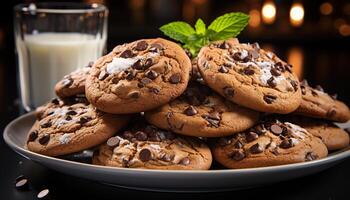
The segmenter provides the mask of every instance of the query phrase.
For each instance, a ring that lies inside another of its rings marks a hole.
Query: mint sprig
[[[159,28],[164,34],[173,39],[182,43],[184,48],[188,49],[195,57],[200,49],[200,48],[208,44],[212,41],[220,40],[224,40],[232,37],[236,37],[246,26],[249,20],[249,16],[243,13],[237,12],[231,12],[223,15],[215,19],[207,28],[203,20],[199,19],[197,21],[194,28],[189,24],[185,22],[178,21],[169,23]]]

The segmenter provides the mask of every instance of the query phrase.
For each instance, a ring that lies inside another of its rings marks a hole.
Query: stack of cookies
[[[213,159],[226,168],[244,168],[270,166],[309,161],[326,157],[329,151],[344,148],[349,145],[349,135],[343,130],[334,125],[333,122],[347,122],[350,118],[350,111],[346,105],[323,91],[321,87],[311,88],[306,81],[299,82],[290,65],[280,59],[274,54],[260,48],[258,44],[244,44],[235,39],[214,42],[202,48],[196,58],[191,59],[179,45],[161,38],[140,40],[115,47],[109,54],[88,65],[64,77],[54,88],[58,98],[40,107],[36,111],[37,120],[28,134],[27,147],[31,151],[51,156],[59,156],[74,153],[88,149],[94,149],[92,164],[108,166],[134,168],[195,170],[206,170],[211,168]]]

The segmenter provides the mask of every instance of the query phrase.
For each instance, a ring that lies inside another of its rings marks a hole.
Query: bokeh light
[[[294,26],[299,26],[303,24],[304,18],[304,9],[303,5],[299,3],[294,3],[296,4],[293,4],[290,10],[290,23]]]
[[[274,3],[272,2],[265,2],[262,8],[262,16],[263,22],[267,24],[271,24],[274,23],[276,16],[276,7]]]

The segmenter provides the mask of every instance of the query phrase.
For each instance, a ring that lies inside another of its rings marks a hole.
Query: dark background
[[[263,48],[269,49],[294,66],[299,78],[307,78],[312,85],[320,84],[330,93],[337,93],[340,99],[350,104],[349,63],[350,59],[350,1],[343,0],[313,1],[290,1],[282,0],[274,1],[277,10],[275,19],[272,24],[265,23],[261,18],[261,12],[263,4],[270,1],[249,0],[245,1],[229,0],[117,0],[96,0],[87,0],[88,3],[102,3],[108,6],[110,10],[108,40],[108,51],[118,44],[142,38],[147,38],[163,36],[158,29],[162,24],[176,20],[183,20],[193,24],[198,17],[202,18],[207,24],[216,17],[226,12],[239,11],[251,14],[252,22],[238,38],[244,42],[259,42]],[[15,190],[12,186],[12,182],[15,177],[22,173],[32,177],[41,187],[46,184],[51,187],[57,197],[66,197],[66,192],[72,192],[74,188],[79,190],[80,197],[89,197],[94,198],[101,191],[106,195],[111,195],[115,198],[119,194],[151,195],[160,198],[180,198],[185,195],[175,196],[163,194],[146,193],[146,194],[107,187],[94,183],[58,174],[19,157],[8,149],[1,138],[0,143],[1,166],[0,187],[0,195],[7,195],[5,199],[33,199],[33,193],[28,192],[22,193]],[[258,189],[239,192],[204,195],[192,195],[192,197],[223,197],[223,195],[242,195],[249,197],[264,193],[264,195],[273,193],[273,197],[281,198],[334,199],[344,199],[350,195],[346,187],[350,174],[348,170],[350,166],[350,162],[347,161],[337,167],[309,177]],[[19,115],[19,105],[17,85],[17,74],[13,35],[13,4],[33,1],[20,1],[14,0],[6,3],[6,7],[2,6],[0,22],[0,132],[8,122]],[[289,11],[293,3],[299,3],[304,6],[305,14],[302,25],[296,27],[291,25],[289,17]],[[82,195],[80,190],[85,190]]]

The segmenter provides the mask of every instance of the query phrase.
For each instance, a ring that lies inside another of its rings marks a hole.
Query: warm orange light
[[[258,27],[260,25],[261,21],[260,13],[259,10],[254,9],[250,11],[249,14],[250,17],[249,24],[251,27]]]
[[[303,24],[304,18],[304,8],[302,4],[298,3],[294,3],[291,8],[290,13],[290,23],[294,26],[299,26]]]
[[[346,24],[344,24],[340,26],[339,29],[339,33],[343,36],[350,36],[350,25]]]
[[[262,8],[262,18],[264,23],[270,24],[274,23],[276,16],[276,7],[274,3],[272,2],[265,2]]]
[[[290,49],[288,53],[288,63],[292,65],[293,67],[293,72],[295,72],[299,79],[300,80],[302,79],[303,71],[303,66],[304,58],[303,53],[301,49],[297,47],[294,47]]]
[[[321,4],[320,7],[320,12],[324,15],[329,15],[333,12],[333,8],[332,4],[328,2],[325,2]]]
[[[340,27],[341,26],[347,22],[342,18],[339,18],[334,21],[334,25],[336,29],[339,29]]]

